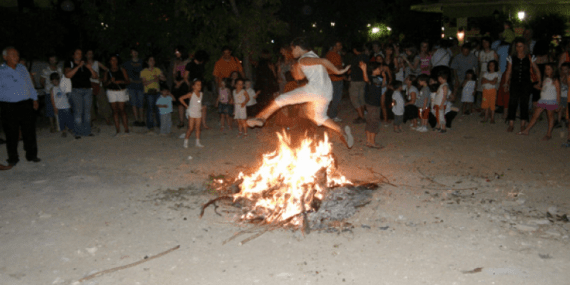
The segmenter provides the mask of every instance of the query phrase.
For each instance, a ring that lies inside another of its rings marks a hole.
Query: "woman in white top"
[[[106,96],[101,87],[101,83],[99,78],[90,78],[93,94],[94,98],[96,98],[97,109],[97,113],[95,112],[95,108],[92,108],[92,120],[96,120],[98,119],[97,115],[101,115],[108,125],[112,124],[110,120],[112,114],[109,103]],[[108,68],[101,63],[94,59],[94,54],[93,50],[89,49],[86,53],[87,62],[91,65],[93,70],[99,75],[100,73],[99,71],[100,69],[106,72],[108,71]]]

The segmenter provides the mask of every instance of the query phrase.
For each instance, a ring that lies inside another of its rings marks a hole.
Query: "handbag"
[[[532,58],[530,54],[528,56],[530,63],[530,72],[531,82],[538,82],[539,80],[538,76],[535,72],[532,66]]]

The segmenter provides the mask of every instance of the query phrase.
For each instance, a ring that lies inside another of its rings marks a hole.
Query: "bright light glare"
[[[313,23],[312,26],[313,27],[315,28],[316,27],[316,23]]]
[[[524,11],[520,11],[520,13],[519,11],[517,15],[519,19],[520,20],[522,20],[520,21],[524,20],[524,19],[526,15]]]
[[[331,22],[331,26],[334,27],[335,26],[335,22]]]
[[[368,24],[367,27],[371,27],[371,24]]]
[[[393,30],[389,27],[387,27],[387,30],[389,31]]]
[[[380,29],[378,27],[374,27],[373,29],[372,27],[372,33],[374,33],[374,34],[379,32]]]
[[[443,27],[440,29],[443,31],[445,31],[445,28]]]

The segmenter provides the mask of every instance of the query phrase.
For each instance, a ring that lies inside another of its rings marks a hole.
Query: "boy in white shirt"
[[[63,93],[59,87],[60,77],[58,73],[52,73],[49,78],[51,83],[53,86],[51,89],[50,94],[51,102],[55,116],[57,116],[57,120],[59,123],[59,128],[62,133],[62,137],[67,137],[66,127],[70,130],[74,130],[74,117],[71,111],[71,107],[67,95]]]

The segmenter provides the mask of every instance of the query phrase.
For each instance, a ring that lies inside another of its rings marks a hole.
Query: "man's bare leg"
[[[335,122],[331,119],[329,117],[323,124],[323,126],[327,127],[335,132],[340,135],[342,141],[349,149],[352,148],[353,144],[354,144],[354,140],[352,136],[350,128],[347,124],[343,131],[340,126]]]
[[[259,127],[263,126],[266,120],[274,113],[282,107],[278,105],[273,101],[264,109],[260,112],[259,112],[255,118],[251,118],[246,121],[247,125],[250,127]]]

